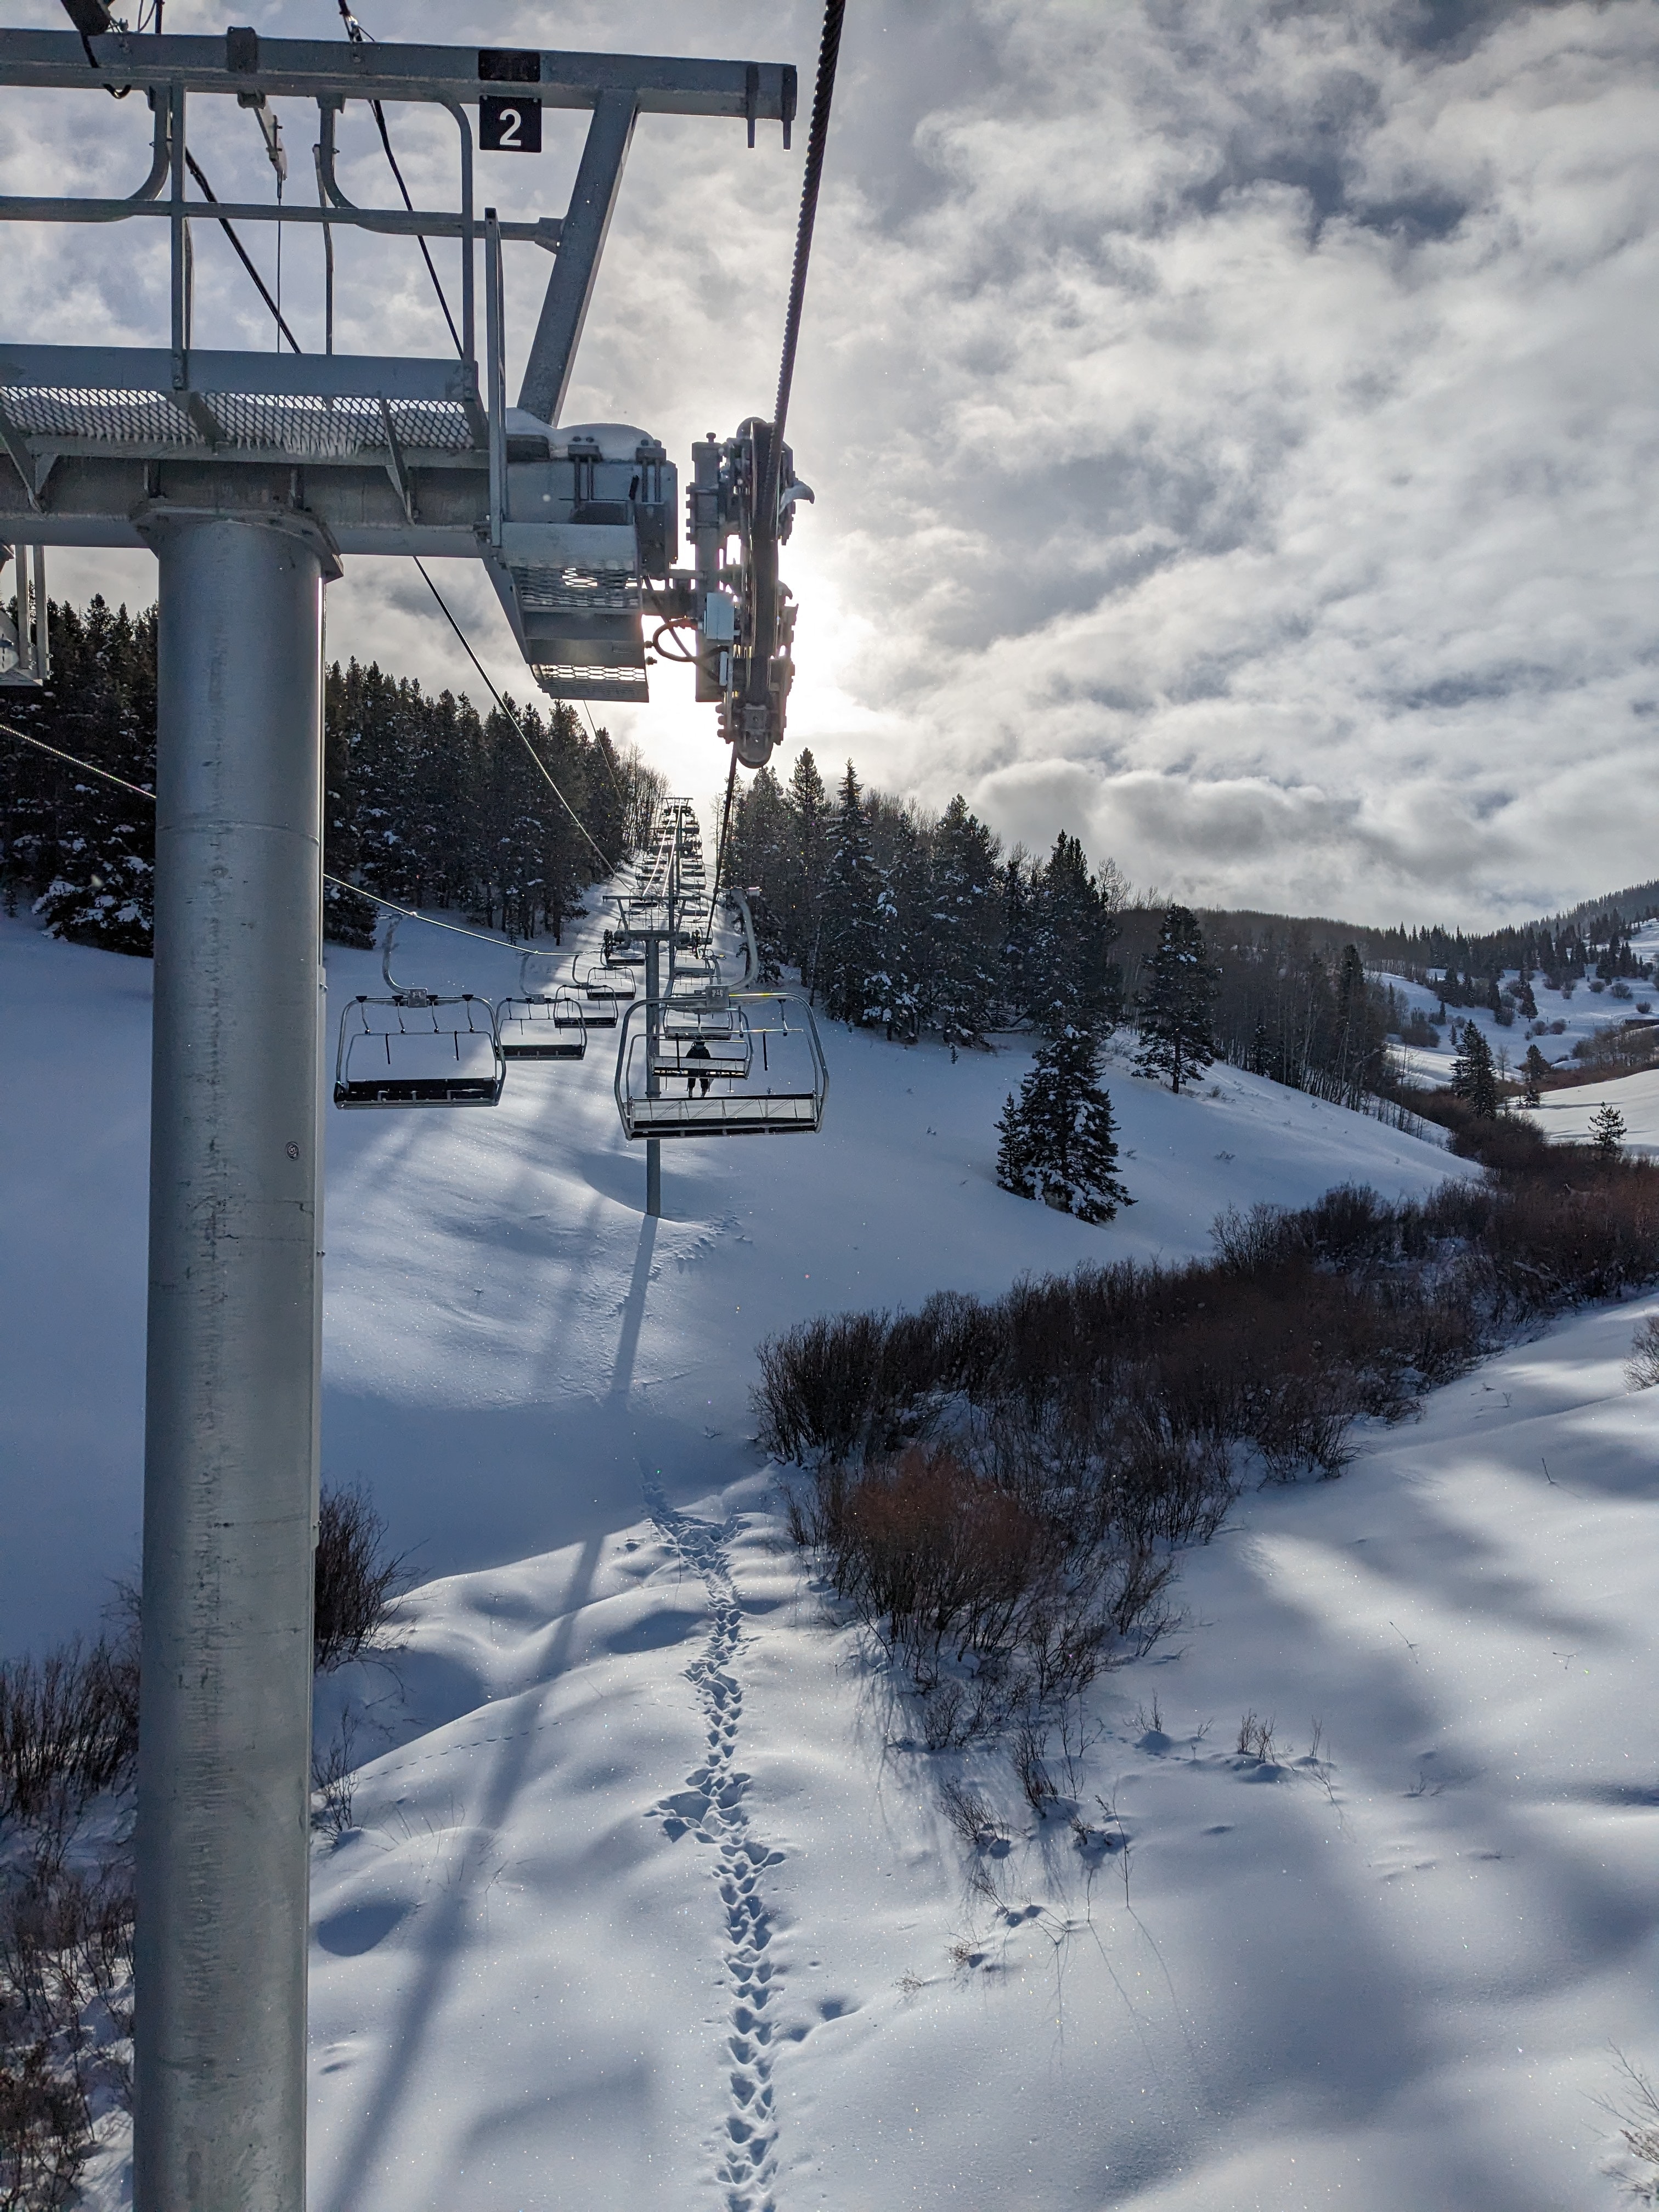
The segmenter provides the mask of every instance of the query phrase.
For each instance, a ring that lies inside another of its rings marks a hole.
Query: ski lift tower
[[[152,349],[0,342],[0,542],[151,549],[160,569],[155,998],[137,1888],[138,2003],[134,2203],[142,2212],[300,2212],[303,2201],[312,1590],[319,1450],[321,614],[324,587],[353,552],[466,556],[484,561],[537,679],[556,697],[642,697],[641,595],[698,625],[718,576],[675,575],[678,480],[660,444],[641,434],[556,428],[633,131],[641,116],[694,115],[790,125],[796,104],[793,68],[743,62],[267,39],[240,27],[216,37],[127,33],[99,0],[71,0],[76,31],[0,30],[0,88],[129,94],[109,128],[141,127],[147,167],[127,198],[0,198],[0,221],[167,226],[171,329]],[[283,354],[204,349],[193,330],[192,227],[270,223],[321,231],[325,350]],[[332,234],[345,228],[459,245],[459,358],[365,357],[333,352]],[[215,203],[189,197],[191,104],[210,97],[266,113],[271,101],[315,103],[319,205]],[[354,205],[336,176],[337,129],[353,102],[434,106],[455,125],[458,193],[445,210]],[[546,108],[586,110],[592,118],[570,204],[562,217],[506,222],[477,206],[474,150],[532,150]],[[505,403],[501,251],[522,243],[554,258],[517,410]],[[481,247],[486,346],[476,344]]]

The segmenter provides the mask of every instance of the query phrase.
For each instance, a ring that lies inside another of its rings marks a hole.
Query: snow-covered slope
[[[330,1480],[367,1479],[424,1579],[404,1603],[401,1650],[325,1685],[320,1729],[350,1701],[360,1766],[349,1832],[315,1861],[313,2207],[324,2212],[942,2208],[1535,2212],[1612,2203],[1609,2043],[1655,2065],[1656,1745],[1659,1394],[1628,1391],[1621,1361],[1652,1300],[1582,1316],[1434,1396],[1419,1424],[1370,1433],[1342,1482],[1249,1494],[1217,1543],[1183,1563],[1181,1632],[1096,1689],[1070,1770],[1056,1740],[1050,1761],[1083,1829],[1030,1815],[1003,1751],[919,1753],[901,1703],[786,1546],[745,1405],[757,1337],[824,1307],[913,1301],[941,1285],[997,1291],[1017,1273],[1124,1253],[1200,1252],[1218,1206],[1305,1198],[1344,1178],[1415,1192],[1461,1166],[1431,1146],[1226,1070],[1197,1098],[1112,1076],[1136,1206],[1096,1231],[995,1191],[993,1122],[1024,1055],[962,1059],[830,1033],[830,1115],[821,1139],[666,1148],[667,1220],[642,1222],[643,1161],[617,1133],[602,1039],[582,1067],[518,1070],[495,1115],[331,1116],[325,1456]],[[137,1540],[146,971],[0,928],[0,994],[20,1048],[8,1065],[5,1315],[8,1541],[0,1565],[7,1646],[82,1624]],[[422,980],[503,988],[511,961],[437,939]],[[1004,1832],[976,1848],[946,1818],[942,1782],[980,1788]],[[1234,1748],[1247,1710],[1273,1726],[1266,1764]],[[366,988],[368,957],[333,953],[333,988]],[[118,2143],[94,2176],[95,2202],[122,2201]]]
[[[1639,978],[1610,987],[1592,977],[1576,981],[1567,991],[1553,990],[1537,973],[1530,978],[1540,1022],[1548,1026],[1534,1036],[1534,1024],[1517,1016],[1506,1025],[1486,1008],[1449,1008],[1446,1022],[1439,1021],[1440,1000],[1436,990],[1396,974],[1379,970],[1376,981],[1392,987],[1404,1006],[1426,1017],[1441,1031],[1438,1047],[1396,1048],[1397,1055],[1412,1078],[1429,1086],[1446,1085],[1459,1049],[1451,1026],[1472,1021],[1481,1030],[1499,1066],[1518,1066],[1534,1042],[1549,1063],[1571,1062],[1573,1046],[1599,1031],[1650,1012],[1659,991]],[[1631,942],[1637,961],[1649,963],[1659,957],[1659,923],[1646,923],[1632,933]],[[1507,970],[1499,981],[1518,982],[1518,970]]]
[[[1622,1116],[1626,1127],[1626,1151],[1651,1157],[1659,1153],[1659,1069],[1648,1069],[1626,1077],[1544,1093],[1539,1107],[1528,1115],[1553,1142],[1584,1142],[1591,1137],[1591,1120],[1601,1107],[1611,1103]]]
[[[1133,1206],[1108,1229],[1092,1229],[994,1188],[995,1120],[1029,1061],[1022,1050],[960,1057],[836,1030],[828,1038],[832,1091],[821,1136],[665,1145],[664,1221],[643,1220],[644,1148],[622,1138],[611,1089],[614,1032],[597,1031],[581,1065],[519,1063],[495,1112],[327,1114],[325,1472],[335,1484],[367,1480],[423,1577],[500,1562],[628,1523],[638,1513],[641,1467],[659,1468],[671,1496],[693,1495],[753,1467],[748,1399],[757,1339],[824,1308],[915,1302],[939,1286],[999,1292],[1017,1275],[1113,1255],[1202,1253],[1213,1215],[1229,1203],[1301,1202],[1345,1177],[1419,1192],[1455,1164],[1430,1145],[1224,1067],[1201,1096],[1175,1098],[1121,1070],[1111,1076]],[[10,1048],[0,1066],[7,1142],[0,1176],[12,1237],[0,1298],[0,1388],[14,1413],[4,1449],[17,1512],[0,1566],[0,1614],[9,1648],[86,1625],[113,1577],[137,1566],[140,1501],[149,969],[146,963],[52,943],[21,921],[0,923],[0,1002]],[[424,984],[503,994],[516,983],[515,954],[410,928],[400,941],[399,973]],[[329,949],[331,1001],[382,988],[375,955]]]

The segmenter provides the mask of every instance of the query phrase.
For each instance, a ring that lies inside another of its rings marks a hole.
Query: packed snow
[[[902,1698],[787,1543],[748,1404],[757,1339],[818,1310],[902,1304],[1102,1258],[1202,1254],[1218,1209],[1305,1200],[1340,1180],[1413,1194],[1466,1168],[1431,1144],[1223,1066],[1183,1098],[1111,1068],[1133,1209],[1094,1230],[994,1188],[995,1115],[1030,1061],[1022,1046],[960,1057],[835,1030],[821,1137],[665,1146],[665,1219],[643,1219],[643,1159],[617,1130],[605,1031],[580,1066],[515,1066],[495,1112],[329,1115],[325,1480],[368,1482],[416,1574],[392,1650],[323,1683],[319,1738],[352,1728],[356,1784],[314,1858],[313,2177],[318,2212],[606,2208],[1134,2207],[1140,2212],[1325,2206],[1535,2212],[1618,2201],[1615,2045],[1658,2070],[1656,1699],[1659,1395],[1632,1389],[1622,1363],[1656,1298],[1583,1314],[1484,1364],[1400,1429],[1367,1428],[1341,1481],[1248,1492],[1217,1541],[1182,1560],[1179,1632],[1091,1692],[1081,1735],[1049,1747],[1062,1804],[1039,1822],[1000,1750],[919,1752]],[[51,944],[18,921],[0,925],[0,998],[9,1020],[3,1361],[9,1518],[0,1581],[8,1650],[91,1626],[110,1578],[135,1563],[139,1513],[149,971],[142,963]],[[410,929],[412,980],[506,991],[512,956]],[[996,1827],[964,1840],[940,1796],[951,1778],[981,1790]],[[332,1004],[379,981],[374,956],[330,949]],[[125,2202],[123,2144],[112,2138],[90,2178],[99,2206]],[[1237,1748],[1247,1712],[1270,1731]]]

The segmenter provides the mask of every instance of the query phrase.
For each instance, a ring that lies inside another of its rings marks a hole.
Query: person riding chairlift
[[[695,1093],[700,1081],[703,1097],[708,1095],[711,1085],[712,1075],[708,1073],[699,1074],[694,1072],[688,1075],[688,1097]],[[712,1061],[712,1055],[706,1042],[699,1037],[690,1047],[686,1056],[689,1060]]]

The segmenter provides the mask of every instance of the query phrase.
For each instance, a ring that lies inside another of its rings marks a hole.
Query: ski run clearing
[[[1218,1539],[1182,1560],[1179,1632],[1092,1690],[1080,1735],[1050,1747],[1062,1806],[1035,1820],[1002,1746],[935,1757],[911,1747],[906,1705],[788,1544],[748,1403],[757,1340],[817,1311],[900,1304],[1109,1257],[1202,1255],[1220,1208],[1304,1201],[1343,1180],[1413,1194],[1465,1168],[1432,1145],[1223,1066],[1185,1098],[1108,1068],[1133,1208],[1094,1230],[994,1188],[995,1120],[1027,1054],[962,1054],[826,1030],[831,1097],[818,1139],[665,1146],[665,1220],[643,1220],[643,1153],[619,1134],[605,1031],[580,1065],[515,1066],[495,1113],[329,1115],[325,1480],[369,1485],[416,1576],[391,1650],[319,1685],[319,1741],[348,1724],[357,1773],[345,1832],[316,1840],[311,1992],[313,2212],[864,2212],[1135,2207],[1138,2212],[1553,2212],[1620,2202],[1616,2048],[1659,2072],[1652,1991],[1659,1955],[1659,1399],[1625,1380],[1632,1332],[1659,1297],[1582,1312],[1431,1396],[1416,1422],[1364,1431],[1342,1480],[1246,1492]],[[149,969],[143,963],[52,944],[19,921],[0,924],[6,1054],[4,1650],[84,1632],[138,1553]],[[425,985],[510,989],[514,956],[410,928],[401,963]],[[983,1792],[1000,1832],[964,1842],[940,1799],[953,1776]],[[126,2203],[125,2142],[113,2124],[87,2183],[94,2206]],[[380,984],[374,956],[330,949],[331,1005]],[[1602,1087],[1656,1143],[1659,1077]],[[1245,1713],[1272,1724],[1265,1759],[1236,1748]],[[1575,1090],[1550,1111],[1586,1119],[1602,1093]]]

